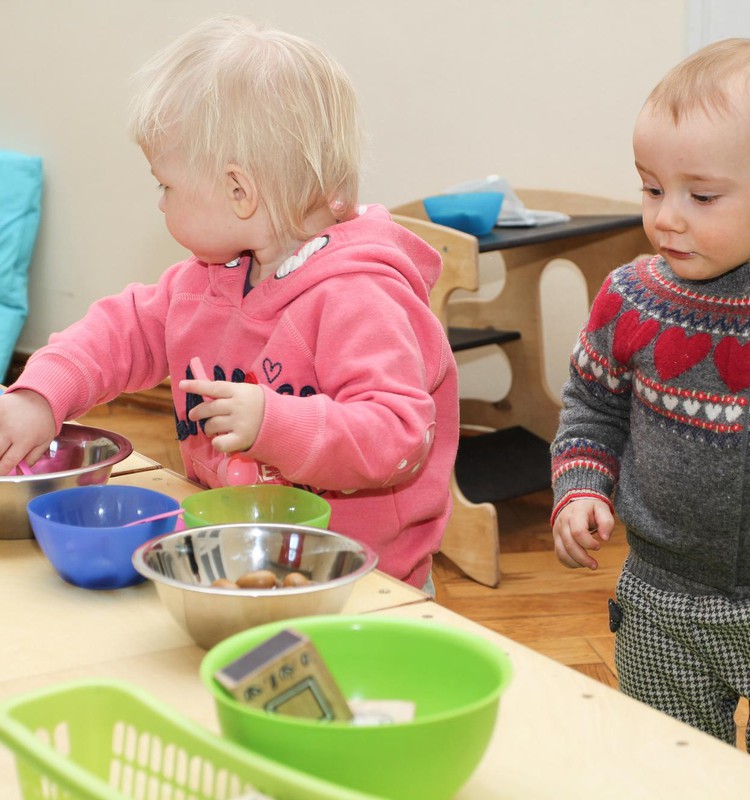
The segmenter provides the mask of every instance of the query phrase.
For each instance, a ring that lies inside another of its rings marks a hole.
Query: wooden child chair
[[[454,563],[468,576],[480,583],[493,587],[499,585],[499,535],[496,508],[490,502],[473,503],[464,496],[457,482],[454,470],[450,480],[453,508],[441,545],[441,552]],[[476,237],[450,228],[435,224],[424,218],[424,210],[419,211],[421,201],[412,208],[406,205],[393,214],[394,220],[424,240],[442,255],[443,270],[430,295],[431,308],[448,332],[449,339],[459,340],[463,329],[449,329],[447,307],[451,293],[457,289],[478,290],[478,245]]]

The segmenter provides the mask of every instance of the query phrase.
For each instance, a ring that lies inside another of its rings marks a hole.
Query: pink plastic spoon
[[[32,475],[34,474],[32,470],[29,466],[25,459],[22,459],[17,465],[12,472],[8,473],[11,475],[17,475],[19,471],[24,475]]]
[[[165,512],[147,517],[144,517],[125,524],[121,527],[129,527],[144,523],[150,522],[183,514],[184,509],[180,508],[171,511]]]
[[[221,484],[225,486],[248,485],[258,482],[258,471],[257,462],[250,457],[244,458],[241,454],[225,455],[218,467],[217,473]],[[195,356],[190,361],[190,366],[195,378],[202,380],[210,380],[199,357]],[[258,383],[251,372],[251,383]],[[204,396],[205,401],[213,398]]]
[[[190,364],[191,370],[195,379],[206,381],[210,381],[211,379],[206,372],[199,357],[197,356],[190,359]],[[204,399],[209,401],[213,399],[213,398],[204,395]]]

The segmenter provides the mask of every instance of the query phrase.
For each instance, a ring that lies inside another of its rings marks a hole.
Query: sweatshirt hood
[[[425,305],[429,305],[429,295],[443,268],[439,253],[413,233],[394,222],[386,209],[379,205],[363,206],[355,218],[329,227],[305,243],[279,267],[275,274],[253,288],[252,293],[273,293],[282,302],[286,302],[317,284],[330,278],[359,273],[377,274],[405,284]]]

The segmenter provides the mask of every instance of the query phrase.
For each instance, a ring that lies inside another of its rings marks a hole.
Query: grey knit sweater
[[[591,313],[571,357],[570,378],[564,389],[559,429],[552,448],[555,507],[552,518],[569,499],[585,496],[613,497],[615,507],[628,532],[629,567],[646,580],[664,589],[700,594],[721,594],[737,599],[750,597],[750,471],[748,467],[748,427],[750,423],[750,264],[745,264],[714,280],[697,282],[678,279],[660,256],[628,264],[611,273],[593,303]]]

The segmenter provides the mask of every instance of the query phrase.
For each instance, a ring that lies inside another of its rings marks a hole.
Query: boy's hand
[[[614,525],[614,519],[609,506],[605,501],[595,498],[580,498],[569,503],[560,511],[553,525],[553,532],[555,552],[561,562],[570,568],[587,567],[593,570],[597,569],[599,563],[586,551],[599,551],[602,542],[609,541]]]
[[[46,399],[34,391],[19,389],[18,391],[0,395],[0,475],[8,475],[23,458],[31,466],[45,453],[57,433],[53,412]]]
[[[220,452],[228,453],[246,450],[255,442],[262,423],[265,403],[263,391],[259,385],[225,381],[183,380],[178,384],[181,390],[207,398],[189,412],[189,419],[193,421],[205,420],[204,431],[212,440],[213,448]]]

